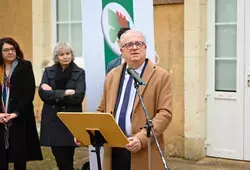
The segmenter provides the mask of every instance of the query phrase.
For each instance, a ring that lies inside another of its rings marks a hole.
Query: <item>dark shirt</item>
[[[108,66],[107,67],[107,73],[109,73],[109,71],[110,71],[114,68],[120,65],[122,60],[121,56],[119,57],[118,57],[109,62]]]

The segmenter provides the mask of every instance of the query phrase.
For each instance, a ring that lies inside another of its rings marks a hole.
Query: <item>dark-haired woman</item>
[[[18,44],[14,39],[8,37],[0,39],[0,110],[0,170],[8,170],[8,162],[14,162],[14,170],[26,170],[26,162],[32,160],[42,160],[42,156],[36,126],[33,107],[33,102],[35,91],[35,82],[31,62],[24,60],[24,56]]]

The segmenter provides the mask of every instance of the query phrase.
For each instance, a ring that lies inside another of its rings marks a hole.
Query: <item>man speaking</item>
[[[148,59],[146,59],[146,51],[147,47],[143,33],[133,30],[128,30],[121,36],[120,43],[120,50],[125,61],[126,62],[110,71],[105,80],[103,96],[98,111],[112,113],[123,132],[127,137],[129,141],[125,148],[105,148],[104,159],[104,170],[148,170],[148,142],[146,130],[144,127],[146,123],[146,118],[142,106],[139,101],[134,85],[135,73],[133,77],[126,71],[133,69],[139,76],[138,81],[141,77],[141,85],[139,90],[142,95],[143,101],[151,119],[152,119],[153,126],[161,148],[165,156],[165,154],[163,133],[171,122],[172,118],[172,96],[170,75],[166,70],[155,65]],[[152,170],[163,170],[164,166],[153,137],[151,140],[152,166]]]

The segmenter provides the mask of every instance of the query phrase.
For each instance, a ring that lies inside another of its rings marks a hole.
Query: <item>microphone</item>
[[[145,87],[146,84],[134,70],[133,68],[129,67],[127,69],[128,74],[134,79],[135,83],[136,82],[140,85],[144,85]]]

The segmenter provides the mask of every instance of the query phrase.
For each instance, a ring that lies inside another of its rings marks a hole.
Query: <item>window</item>
[[[81,0],[56,0],[56,5],[55,3],[56,9],[55,13],[56,25],[55,42],[64,41],[69,42],[72,46],[74,50],[75,56],[75,61],[79,61],[79,57],[83,59],[82,42],[82,17],[81,4]],[[83,65],[83,63],[79,63],[75,62],[79,65]]]
[[[216,0],[215,19],[215,90],[218,91],[232,92],[236,92],[237,72],[237,0]]]

